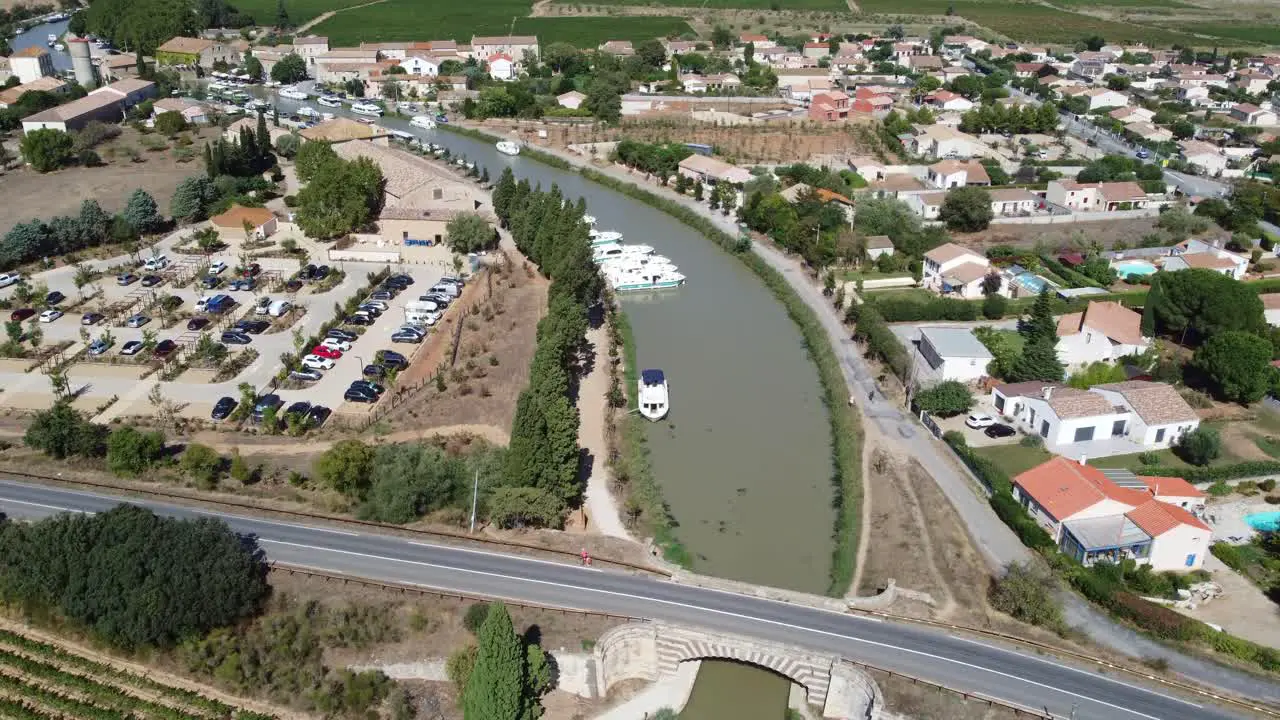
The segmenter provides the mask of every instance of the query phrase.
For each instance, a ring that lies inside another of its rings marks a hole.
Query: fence
[[[1154,217],[1159,215],[1159,208],[1144,208],[1135,210],[1122,210],[1103,212],[1077,212],[1064,215],[1041,215],[1022,217],[996,217],[989,222],[993,225],[1006,224],[1060,224]]]

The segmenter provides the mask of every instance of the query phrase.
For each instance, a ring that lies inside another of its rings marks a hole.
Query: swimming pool
[[[1033,293],[1038,294],[1049,284],[1048,280],[1028,271],[1016,275],[1014,281],[1022,287]]]
[[[1280,531],[1280,512],[1273,511],[1246,515],[1243,519],[1249,526],[1259,531]]]
[[[1154,265],[1146,261],[1138,260],[1127,260],[1113,263],[1112,268],[1116,270],[1117,274],[1122,278],[1129,276],[1147,276],[1155,273],[1157,269]]]

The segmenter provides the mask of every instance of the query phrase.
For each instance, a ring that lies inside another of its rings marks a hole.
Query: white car
[[[226,262],[222,261],[215,261],[209,265],[208,274],[211,275],[216,275],[225,271],[228,266]]]
[[[968,427],[977,429],[989,427],[995,424],[995,419],[989,415],[975,413],[968,416],[965,423]]]
[[[39,318],[39,322],[44,323],[50,323],[63,316],[64,312],[54,309],[46,310],[40,313]]]
[[[386,302],[375,300],[366,300],[361,303],[361,307],[367,306],[371,306],[376,308],[382,312],[386,312],[389,308],[389,306]]]
[[[334,359],[325,358],[312,354],[308,354],[302,358],[301,363],[306,368],[318,370],[327,370],[332,369],[335,365]]]
[[[19,283],[22,279],[20,275],[16,273],[0,273],[0,288],[7,287]]]
[[[351,348],[351,343],[335,338],[326,338],[320,342],[321,346],[342,352],[348,352]]]

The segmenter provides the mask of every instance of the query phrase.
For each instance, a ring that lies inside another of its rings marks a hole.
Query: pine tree
[[[1051,345],[1056,344],[1057,336],[1057,325],[1052,315],[1052,305],[1049,291],[1046,286],[1038,295],[1034,304],[1029,318],[1023,323],[1019,329],[1029,344],[1039,340],[1048,341]]]
[[[286,9],[284,0],[278,0],[277,5],[277,10],[276,27],[282,29],[289,26],[289,17]]]
[[[488,614],[479,631],[477,657],[463,693],[462,703],[465,720],[520,720],[525,716],[524,677],[525,652],[514,630],[511,619],[503,602],[490,605]]]
[[[1055,348],[1055,342],[1041,338],[1028,341],[1021,355],[1014,363],[1010,373],[1010,380],[1016,382],[1039,380],[1051,382],[1061,382],[1065,374],[1065,370]]]

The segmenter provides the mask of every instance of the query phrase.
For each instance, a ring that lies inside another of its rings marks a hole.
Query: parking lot
[[[270,391],[285,354],[296,355],[295,332],[306,338],[322,335],[321,326],[334,318],[334,308],[356,295],[366,296],[367,274],[386,269],[386,264],[336,262],[332,269],[346,274],[335,285],[320,292],[311,283],[286,290],[282,282],[300,269],[297,259],[265,258],[254,260],[261,265],[261,283],[253,290],[229,290],[228,281],[236,277],[237,256],[219,253],[208,258],[168,253],[171,265],[158,273],[167,279],[155,287],[143,287],[140,279],[123,286],[112,273],[83,288],[85,293],[102,292],[81,304],[73,269],[65,267],[28,278],[29,287],[40,285],[67,296],[57,307],[66,308],[65,316],[38,326],[43,336],[42,347],[69,343],[60,358],[76,360],[63,365],[75,406],[101,422],[132,415],[151,415],[157,411],[148,397],[154,388],[185,417],[208,420],[214,404],[224,395],[239,399],[241,382],[250,384],[261,394]],[[303,388],[277,391],[286,405],[300,399],[341,412],[367,415],[370,405],[343,402],[343,393],[382,348],[396,351],[412,360],[419,345],[391,342],[391,335],[404,321],[406,303],[415,300],[445,273],[439,265],[392,268],[413,278],[414,284],[387,302],[389,307],[319,381]],[[255,306],[266,299],[287,300],[299,309],[277,323],[289,325],[251,336],[249,345],[227,345],[233,357],[252,348],[258,356],[233,378],[213,383],[213,369],[189,369],[173,377],[151,370],[160,364],[145,350],[130,358],[119,354],[129,341],[173,341],[181,347],[171,356],[176,361],[207,332],[217,341],[223,329],[242,319],[273,319],[255,314]],[[30,360],[0,359],[0,386],[4,386],[4,405],[20,409],[39,409],[51,406],[55,398],[49,377],[39,371],[26,372]],[[217,294],[231,295],[236,304],[222,314],[196,313],[197,300]],[[207,289],[197,280],[208,262],[226,262],[219,287]],[[98,357],[87,355],[87,345],[109,333],[112,347]],[[187,319],[194,315],[210,318],[211,324],[197,331],[187,330]],[[82,325],[82,316],[91,310],[107,316],[95,325]],[[158,303],[171,295],[181,300],[171,312],[162,312]],[[102,269],[133,262],[126,257],[93,264]],[[128,318],[141,311],[151,321],[129,328]],[[0,289],[0,298],[13,298],[16,287]],[[139,266],[131,271],[140,278],[150,273]],[[39,297],[31,302],[32,309],[42,309]],[[173,281],[187,282],[186,287],[175,287]]]

